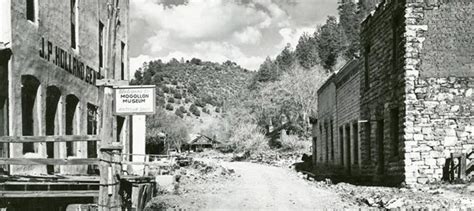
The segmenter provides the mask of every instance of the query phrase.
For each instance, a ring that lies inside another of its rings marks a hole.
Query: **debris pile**
[[[201,182],[205,180],[218,179],[224,179],[232,176],[236,172],[232,169],[229,169],[215,163],[202,161],[203,160],[194,160],[188,167],[180,169],[179,173],[183,178],[185,182]]]
[[[322,181],[315,181],[313,178],[298,172],[297,175],[302,178],[309,180],[315,186],[337,192],[341,197],[347,201],[355,201],[357,206],[378,208],[385,209],[393,209],[404,208],[408,209],[412,208],[419,209],[455,209],[474,208],[474,196],[472,193],[468,193],[470,185],[467,184],[463,185],[434,185],[416,189],[388,187],[366,186],[358,186],[346,183],[333,184],[329,179]]]

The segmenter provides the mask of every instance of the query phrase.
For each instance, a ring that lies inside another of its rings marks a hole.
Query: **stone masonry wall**
[[[405,67],[406,90],[405,147],[405,178],[407,185],[418,185],[441,180],[446,159],[451,153],[458,152],[466,153],[472,151],[474,144],[474,71],[472,62],[473,54],[473,33],[474,23],[472,17],[474,13],[474,2],[467,0],[443,0],[421,1],[409,0],[406,7],[406,31],[405,36],[407,49]]]
[[[362,170],[362,174],[373,175],[374,182],[386,185],[390,185],[402,182],[404,173],[403,164],[403,121],[405,113],[404,98],[404,88],[405,84],[404,73],[404,41],[403,37],[404,29],[404,2],[400,0],[387,0],[380,2],[376,10],[364,20],[361,26],[361,55],[363,60],[360,77],[361,109],[361,119],[365,122],[360,126]]]

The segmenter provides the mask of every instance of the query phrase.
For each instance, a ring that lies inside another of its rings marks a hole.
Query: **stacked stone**
[[[452,43],[464,42],[465,38],[473,35],[465,32],[450,36],[442,27],[453,27],[460,30],[464,24],[473,26],[471,17],[470,24],[462,21],[457,22],[451,17],[456,16],[461,19],[467,18],[462,16],[472,16],[473,4],[466,1],[460,1],[443,4],[437,1],[418,1],[413,0],[407,2],[406,13],[406,28],[405,37],[406,41],[405,66],[406,93],[405,142],[405,179],[407,184],[412,185],[423,184],[439,181],[442,177],[446,159],[453,153],[467,153],[472,151],[474,142],[474,99],[473,95],[474,81],[472,66],[466,70],[466,62],[462,59],[465,55],[446,57],[450,54],[456,55],[456,50],[462,51],[463,49],[446,49],[442,51],[433,46],[453,45]],[[451,11],[460,6],[462,11],[471,10],[470,14],[461,12],[458,14]],[[441,68],[434,62],[440,59],[445,63]],[[467,47],[472,51],[472,45]],[[442,36],[446,40],[439,40]],[[445,68],[450,66],[453,70]],[[440,8],[434,10],[435,6]]]

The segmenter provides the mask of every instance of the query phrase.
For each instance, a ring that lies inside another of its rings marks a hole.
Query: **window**
[[[34,22],[36,22],[36,16],[37,14],[36,9],[37,5],[36,4],[36,0],[26,0],[26,14],[27,20]]]
[[[91,104],[87,104],[87,134],[90,135],[97,135],[98,110],[96,106]],[[87,157],[90,158],[96,158],[98,157],[97,150],[97,142],[95,141],[88,141],[87,144]],[[89,165],[91,166],[88,166],[88,173],[90,174],[94,174],[98,172],[98,166],[93,165]]]
[[[369,89],[370,88],[369,73],[369,65],[370,67],[369,61],[369,57],[371,49],[370,50],[370,45],[368,45],[365,47],[364,56],[364,77],[365,89]]]
[[[34,117],[38,115],[37,103],[37,96],[40,83],[35,77],[27,75],[21,77],[22,83],[21,93],[22,119],[22,132],[23,136],[33,136],[37,134],[38,128],[38,122]],[[34,143],[23,143],[23,153],[35,152],[34,147]]]
[[[359,124],[355,123],[353,125],[353,154],[354,160],[353,160],[355,165],[358,165],[359,161],[359,139],[358,135],[359,135],[358,125]]]
[[[344,134],[346,146],[346,165],[348,168],[349,173],[350,173],[352,161],[351,149],[351,131],[350,126],[348,123],[345,127],[345,134]]]
[[[325,124],[325,154],[326,162],[330,161],[329,160],[329,141],[328,134],[329,134],[327,122]]]
[[[399,110],[397,106],[396,108],[392,108],[390,111],[390,128],[392,144],[392,156],[397,157],[399,154]]]
[[[371,124],[369,120],[366,124],[365,131],[366,150],[367,156],[367,162],[371,162],[372,158],[371,145]]]
[[[331,141],[330,139],[331,143],[331,160],[334,161],[334,139],[333,134],[334,136],[333,131],[333,120],[331,120],[330,123],[330,129]]]
[[[344,165],[344,141],[343,130],[343,126],[340,126],[339,129],[339,135],[340,149],[340,153],[341,165]]]
[[[124,64],[125,60],[125,43],[123,42],[121,42],[121,80],[125,80],[125,68]]]
[[[103,68],[103,55],[104,35],[104,25],[103,23],[99,21],[99,75],[101,79],[101,68]]]
[[[380,174],[384,174],[385,169],[384,150],[384,119],[379,119],[381,120],[377,120],[376,144],[377,144],[377,173]]]
[[[322,125],[320,122],[319,127],[319,139],[321,143],[321,149],[322,147],[323,133]],[[320,157],[320,162],[322,159],[322,157]],[[321,154],[323,154],[322,152]]]
[[[78,128],[77,119],[77,112],[78,108],[79,100],[76,96],[72,95],[68,95],[67,97],[66,95],[66,127],[65,125],[66,132],[65,130],[66,135],[73,135],[77,134],[77,126]],[[75,143],[73,142],[67,142],[66,145],[66,151],[67,156],[74,156],[76,155],[75,148]]]
[[[117,140],[115,141],[120,142],[123,140],[121,139],[123,134],[122,131],[123,133],[123,127],[125,122],[125,118],[120,116],[117,116],[116,121],[117,125],[117,129],[116,132],[117,132],[116,136]]]
[[[78,16],[77,4],[76,0],[70,0],[70,16],[71,34],[71,46],[74,50],[77,46],[77,32],[78,34],[77,26],[77,22],[76,22],[78,18],[77,16]]]

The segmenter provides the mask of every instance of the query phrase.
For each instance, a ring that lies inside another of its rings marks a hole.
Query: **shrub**
[[[159,96],[156,100],[157,106],[161,106],[161,107],[165,106],[166,102],[166,100],[164,98],[160,97]]]
[[[182,111],[180,112],[187,113],[187,111],[185,107],[184,106],[180,106],[179,109],[180,110]]]
[[[174,95],[174,98],[178,99],[182,99],[182,96],[180,92],[176,92]]]
[[[215,110],[216,113],[220,113],[220,108],[218,107],[216,107]]]
[[[175,112],[176,115],[181,118],[184,118],[184,114],[181,109],[177,109]]]
[[[268,144],[268,140],[265,136],[260,128],[255,124],[240,123],[236,127],[233,132],[232,136],[229,141],[230,145],[234,151],[241,152],[248,152],[251,154],[258,154],[262,152],[268,151],[270,148]]]
[[[170,93],[170,91],[169,87],[165,86],[163,86],[162,89],[164,93]]]
[[[173,111],[171,110],[175,110],[174,109],[173,105],[169,104],[166,104],[166,110]]]
[[[178,85],[178,81],[177,80],[173,80],[172,83],[172,85]]]
[[[198,108],[195,104],[192,104],[189,109],[189,110],[192,114],[196,116],[200,116],[200,112]]]
[[[170,89],[170,94],[175,94],[176,93],[176,89],[172,87]]]
[[[189,98],[185,98],[185,103],[190,103],[191,101],[191,99]]]
[[[169,103],[175,103],[175,99],[173,97],[169,97],[167,101]]]
[[[294,135],[285,135],[280,139],[281,145],[281,149],[284,150],[291,151],[295,150],[296,151],[308,149],[310,148],[311,142],[302,140],[298,136]]]
[[[204,103],[203,100],[200,98],[199,98],[195,100],[194,104],[199,107],[205,107],[206,105],[205,101]]]
[[[208,108],[204,108],[201,110],[205,113],[210,114],[210,110]]]

